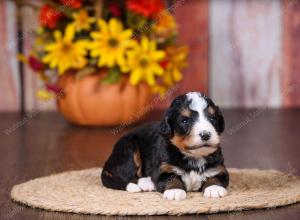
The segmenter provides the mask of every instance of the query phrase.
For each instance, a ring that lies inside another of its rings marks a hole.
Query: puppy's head
[[[160,133],[169,139],[171,143],[177,147],[182,152],[189,155],[198,156],[204,156],[209,154],[216,150],[220,143],[220,136],[224,129],[224,119],[221,112],[218,107],[214,104],[210,98],[198,92],[191,92],[184,95],[178,96],[167,110],[160,126]]]

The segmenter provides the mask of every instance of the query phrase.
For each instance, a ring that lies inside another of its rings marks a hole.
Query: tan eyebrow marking
[[[215,109],[213,107],[209,106],[207,110],[209,114],[213,115],[214,113],[215,115]]]
[[[191,111],[189,109],[185,108],[181,110],[181,115],[186,117],[190,117],[191,115]]]

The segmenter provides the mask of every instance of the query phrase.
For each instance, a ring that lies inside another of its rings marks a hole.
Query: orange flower
[[[184,46],[179,47],[171,46],[166,49],[166,59],[161,64],[164,68],[165,69],[163,77],[163,81],[165,85],[169,86],[169,87],[174,85],[177,82],[181,81],[183,77],[181,72],[183,71],[181,70],[187,66],[187,64],[188,48]]]
[[[177,31],[177,28],[175,20],[173,16],[167,11],[162,11],[154,17],[155,22],[153,26],[153,37],[160,43],[171,37],[175,35]]]
[[[164,7],[164,6],[161,0],[128,0],[127,3],[127,8],[134,12],[142,15],[146,17],[150,17],[156,14],[161,11]]]
[[[56,27],[58,20],[64,15],[60,12],[62,11],[57,10],[54,8],[46,4],[42,7],[42,8],[40,12],[40,22],[42,26],[47,27],[53,29]]]
[[[59,0],[59,2],[60,2],[64,5],[75,9],[79,9],[82,5],[82,1],[84,0]]]

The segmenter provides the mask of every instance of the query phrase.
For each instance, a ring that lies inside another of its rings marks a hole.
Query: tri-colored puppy
[[[218,107],[209,98],[202,94],[197,92],[191,92],[184,95],[178,96],[167,110],[162,121],[150,124],[134,131],[124,136],[117,142],[111,155],[105,165],[101,176],[104,186],[114,189],[125,190],[129,192],[151,191],[156,190],[162,193],[164,198],[171,200],[177,200],[186,199],[186,191],[203,191],[205,197],[224,197],[227,193],[226,188],[229,182],[229,175],[224,165],[224,161],[220,146],[220,135],[224,130],[224,119]]]

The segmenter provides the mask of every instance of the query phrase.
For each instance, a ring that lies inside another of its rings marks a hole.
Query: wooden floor
[[[34,178],[68,170],[89,168],[102,165],[110,153],[113,145],[120,136],[131,128],[116,127],[112,128],[86,128],[70,126],[56,113],[38,113],[21,117],[16,114],[7,114],[1,113],[0,118],[0,193],[0,219],[45,219],[97,219],[101,218],[110,219],[121,218],[119,217],[110,217],[66,214],[33,209],[12,202],[9,197],[9,191],[13,185]],[[226,130],[223,140],[223,151],[227,167],[247,168],[276,169],[294,174],[300,175],[300,144],[299,140],[300,134],[300,110],[228,110],[224,111],[226,122]],[[268,210],[250,211],[205,215],[176,217],[177,218],[192,219],[196,218],[213,220],[222,219],[300,219],[300,203],[286,207]],[[153,112],[145,121],[157,119],[161,117],[162,112]],[[170,219],[175,217],[164,216],[148,217],[146,219]]]

